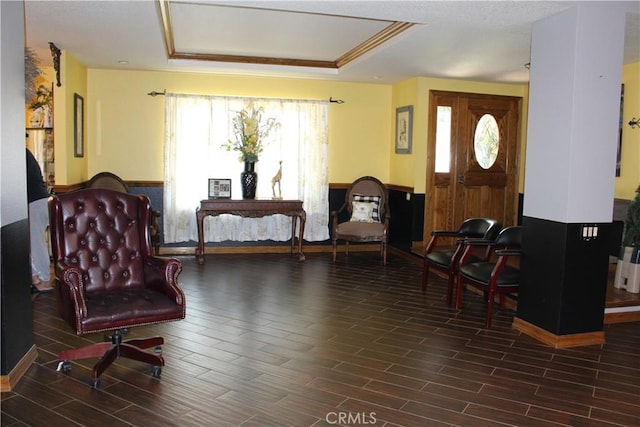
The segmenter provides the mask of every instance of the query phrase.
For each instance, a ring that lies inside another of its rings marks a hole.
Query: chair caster
[[[151,371],[151,375],[155,378],[160,378],[162,369],[161,370],[161,366],[153,366],[152,370]]]
[[[100,383],[100,379],[99,378],[95,378],[90,380],[89,384],[93,390],[98,388]]]
[[[56,369],[56,371],[65,373],[70,371],[71,369],[71,365],[70,361],[66,360],[65,360],[58,362],[58,365]]]

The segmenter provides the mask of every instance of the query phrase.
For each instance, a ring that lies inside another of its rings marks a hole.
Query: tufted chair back
[[[150,207],[148,199],[144,196],[138,196],[110,190],[83,190],[73,193],[60,195],[52,206],[51,218],[52,238],[52,251],[56,262],[60,261],[77,268],[82,272],[85,292],[88,294],[115,290],[121,288],[138,288],[144,286],[143,257],[151,254],[149,228],[145,225],[149,223]]]
[[[85,188],[95,188],[108,189],[126,193],[130,192],[126,183],[118,176],[110,172],[103,171],[93,176],[87,183]],[[151,241],[154,254],[158,255],[159,253],[161,238],[161,229],[159,221],[161,214],[159,211],[152,210],[150,217],[150,221],[151,225],[150,229]]]

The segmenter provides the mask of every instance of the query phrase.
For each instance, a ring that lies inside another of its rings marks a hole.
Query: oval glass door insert
[[[497,122],[491,114],[485,114],[480,119],[477,124],[474,136],[474,151],[477,162],[483,169],[489,169],[496,161],[499,149],[500,136]]]

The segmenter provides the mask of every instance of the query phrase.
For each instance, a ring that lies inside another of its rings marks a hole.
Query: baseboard
[[[9,392],[19,381],[37,357],[37,349],[34,344],[25,354],[8,375],[4,375],[0,376],[0,392]]]
[[[512,327],[517,330],[535,339],[555,348],[566,348],[593,345],[605,344],[605,336],[603,331],[563,335],[556,335],[517,317],[515,317],[513,321]]]
[[[291,253],[291,248],[287,245],[280,245],[276,246],[225,246],[205,247],[205,255],[210,254],[245,254],[268,253]],[[159,248],[159,255],[195,255],[196,247],[169,247],[165,246]],[[332,245],[314,245],[304,246],[304,244],[302,249],[304,253],[332,253]],[[373,244],[353,245],[349,246],[349,252],[380,251],[380,244]],[[344,245],[339,245],[337,251],[341,253],[345,252]]]
[[[604,320],[604,324],[611,324],[620,323],[635,322],[640,321],[640,311],[636,305],[633,310],[625,311],[607,312],[611,309],[605,309]]]

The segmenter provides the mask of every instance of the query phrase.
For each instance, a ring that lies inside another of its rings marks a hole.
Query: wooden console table
[[[302,244],[306,219],[306,213],[302,207],[303,202],[299,200],[244,199],[243,200],[223,199],[206,199],[200,201],[200,206],[196,212],[198,239],[198,245],[196,251],[196,257],[200,265],[204,264],[204,238],[203,221],[206,216],[215,216],[223,214],[229,214],[244,217],[257,218],[276,214],[280,214],[292,217],[291,253],[293,254],[295,244],[295,233],[297,220],[300,219],[300,228],[298,242],[298,252],[299,260],[306,260],[302,250]]]

